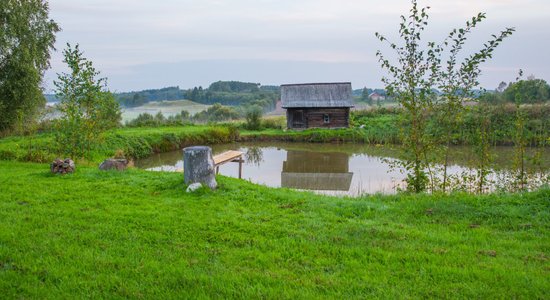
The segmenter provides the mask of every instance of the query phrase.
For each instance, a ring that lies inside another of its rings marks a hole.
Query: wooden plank
[[[226,163],[234,161],[236,161],[242,164],[242,158],[243,152],[239,151],[230,150],[217,155],[213,157],[214,163],[214,165],[216,169],[216,175],[219,171],[219,166]],[[183,168],[179,169],[176,169],[176,172],[183,172]]]
[[[225,163],[230,162],[239,158],[244,154],[242,153],[244,152],[231,150],[217,155],[213,157],[215,166],[218,166]]]

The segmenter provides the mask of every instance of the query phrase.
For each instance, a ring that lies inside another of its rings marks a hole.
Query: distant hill
[[[218,81],[211,84],[208,88],[196,87],[189,89],[181,89],[177,86],[128,92],[114,93],[115,97],[122,107],[129,108],[142,106],[147,103],[151,102],[167,100],[180,100],[187,99],[202,104],[208,105],[218,103],[225,105],[235,106],[244,105],[260,105],[266,112],[275,109],[276,102],[280,97],[280,86],[270,85],[263,86],[259,83],[255,83],[235,81]],[[351,94],[358,100],[365,98],[365,91],[367,96],[375,92],[386,97],[386,90],[379,88],[366,88],[354,89]],[[486,93],[495,93],[491,90],[473,90],[474,97],[478,97]],[[57,97],[53,94],[45,94],[46,102],[58,102]],[[438,94],[441,92],[434,90]]]
[[[279,86],[262,86],[258,83],[254,83],[234,81],[218,81],[213,83],[207,88],[200,87],[195,87],[191,89],[183,90],[178,87],[169,87],[158,89],[120,93],[116,93],[115,97],[122,106],[127,108],[141,106],[150,102],[165,100],[178,100],[187,99],[202,104],[209,105],[217,103],[224,105],[235,106],[243,106],[258,105],[266,112],[274,109],[277,99],[279,99]]]

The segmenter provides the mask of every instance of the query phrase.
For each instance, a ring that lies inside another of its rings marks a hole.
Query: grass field
[[[150,102],[138,107],[131,108],[127,108],[123,109],[122,117],[122,121],[125,122],[136,118],[139,114],[144,113],[148,113],[154,115],[160,112],[166,117],[181,113],[182,110],[186,110],[192,115],[207,109],[210,105],[206,105],[187,100],[174,100],[170,101],[164,100],[166,101],[160,101]]]
[[[76,174],[65,176],[51,175],[46,164],[0,162],[0,290],[4,299],[115,298],[275,298],[280,299],[311,298],[520,298],[541,299],[547,297],[550,284],[550,189],[524,194],[477,196],[464,195],[439,196],[377,196],[356,199],[336,198],[254,185],[242,180],[218,177],[220,188],[215,191],[201,190],[190,195],[184,192],[181,174],[131,170],[120,173],[77,167]]]

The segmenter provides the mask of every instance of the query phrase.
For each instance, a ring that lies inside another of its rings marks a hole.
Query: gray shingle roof
[[[289,84],[281,85],[281,100],[283,108],[312,107],[353,107],[352,92],[351,83],[347,82],[341,83],[320,83],[298,84]]]

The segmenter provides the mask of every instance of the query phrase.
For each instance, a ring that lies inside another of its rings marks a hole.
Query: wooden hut
[[[287,123],[287,128],[292,129],[319,128],[342,128],[349,127],[349,117],[350,109],[353,105],[351,83],[346,82],[342,83],[321,83],[299,84],[286,84],[281,86],[281,97],[282,107],[286,109]]]

